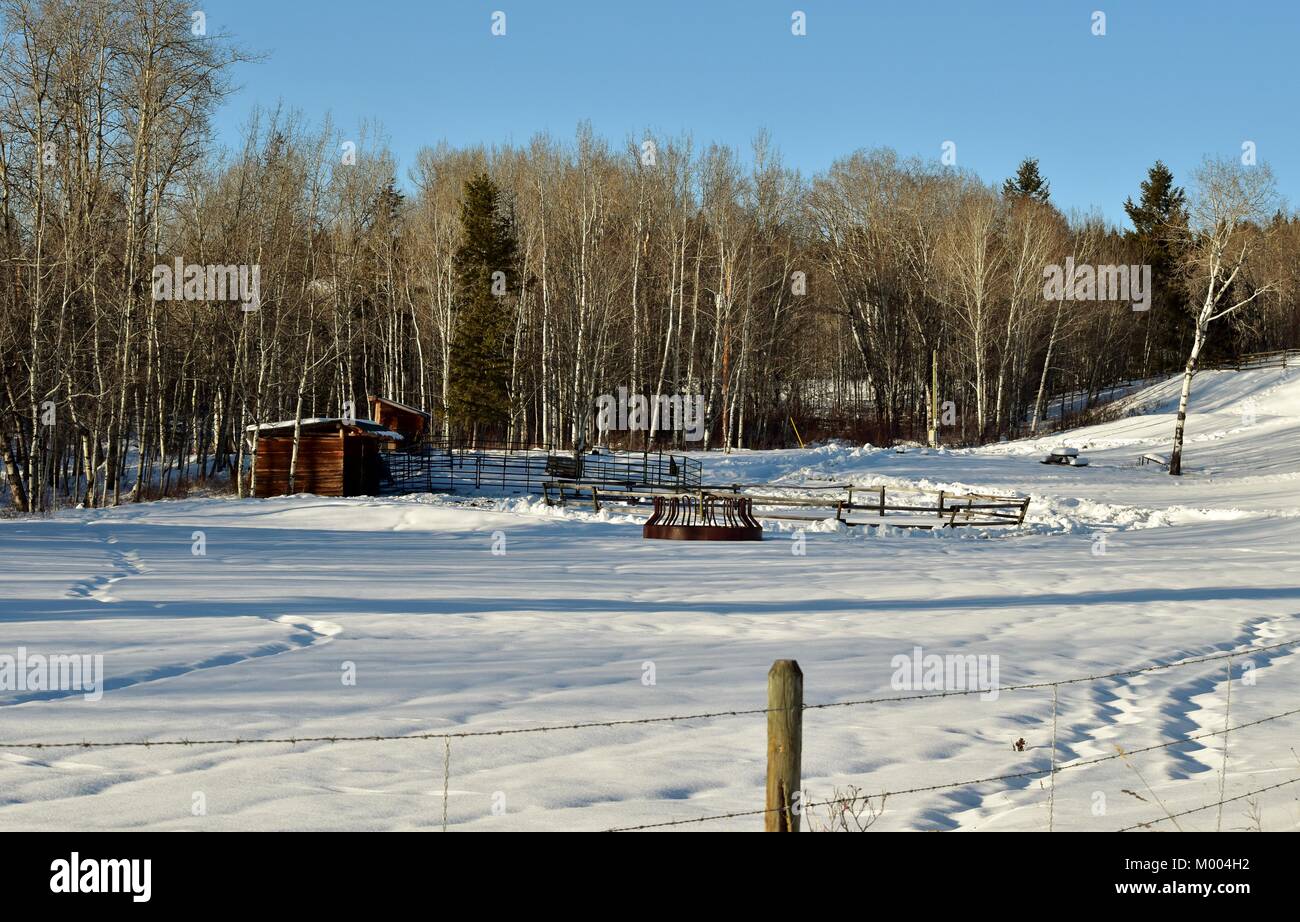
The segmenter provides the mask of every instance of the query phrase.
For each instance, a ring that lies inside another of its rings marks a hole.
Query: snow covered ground
[[[1028,522],[1021,530],[924,531],[808,526],[802,556],[793,524],[771,525],[762,544],[643,542],[637,515],[552,509],[530,499],[465,502],[464,498],[185,500],[0,522],[0,652],[103,654],[106,690],[98,701],[67,691],[0,690],[0,828],[375,829],[441,828],[445,781],[448,828],[460,830],[599,829],[758,809],[763,805],[765,718],[759,715],[456,739],[447,753],[441,740],[48,750],[5,748],[15,742],[405,734],[498,729],[761,708],[772,660],[798,659],[809,705],[920,693],[898,687],[894,657],[924,653],[996,657],[1000,685],[1059,681],[1300,638],[1300,370],[1202,373],[1196,380],[1184,478],[1135,462],[1143,452],[1168,452],[1177,382],[1162,383],[1123,399],[1132,416],[1049,438],[956,451],[885,450],[838,445],[801,450],[704,455],[706,483],[823,482],[1031,494]],[[1067,830],[1121,828],[1238,795],[1300,777],[1297,714],[1231,733],[1226,777],[1221,777],[1222,736],[1061,771],[1051,798],[1045,779],[1021,778],[888,797],[875,829],[1047,829]],[[1047,768],[1053,733],[1051,689],[808,710],[804,719],[803,787],[814,802],[852,784],[876,794]],[[1059,688],[1056,761],[1063,765],[1224,729],[1226,661],[1221,660]],[[1236,657],[1229,724],[1236,727],[1300,707],[1300,657],[1287,648]],[[1224,805],[1222,827],[1300,828],[1300,783]],[[1090,457],[1087,469],[1042,465],[1038,459],[1062,441]],[[762,819],[744,816],[679,829],[755,829]],[[1214,809],[1177,819],[1183,829],[1215,829]]]

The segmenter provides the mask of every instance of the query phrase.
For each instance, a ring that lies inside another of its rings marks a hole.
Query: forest
[[[432,412],[438,437],[555,446],[592,445],[600,394],[702,395],[705,409],[702,449],[764,448],[835,437],[886,445],[906,440],[968,445],[1049,430],[1065,397],[1076,411],[1119,383],[1184,372],[1247,353],[1300,346],[1300,217],[1278,202],[1268,168],[1232,151],[1181,177],[1157,160],[1135,178],[1123,229],[1094,214],[1061,213],[1031,151],[1009,177],[979,177],[940,158],[905,157],[884,146],[846,152],[823,172],[807,176],[785,165],[774,141],[760,129],[743,151],[689,136],[604,139],[583,123],[569,137],[535,136],[527,145],[456,148],[437,142],[438,125],[414,163],[399,166],[376,126],[343,131],[326,117],[275,107],[249,112],[238,146],[216,144],[211,117],[229,93],[232,68],[251,58],[230,35],[196,34],[190,9],[178,0],[0,0],[0,442],[8,504],[24,513],[176,495],[200,482],[246,494],[250,425],[344,414],[376,393]],[[1045,272],[1071,265],[1150,267],[1145,311],[1122,299],[1044,297]],[[618,448],[685,447],[681,432],[648,430],[604,435]]]

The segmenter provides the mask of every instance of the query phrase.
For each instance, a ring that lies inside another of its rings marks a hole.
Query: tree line
[[[404,175],[377,130],[347,133],[280,108],[250,112],[238,146],[215,145],[209,120],[228,92],[230,67],[248,58],[228,36],[197,34],[192,12],[179,0],[0,0],[0,358],[0,451],[9,499],[23,512],[144,499],[215,479],[246,493],[250,426],[286,419],[363,414],[370,393],[431,410],[441,437],[531,444],[736,449],[840,436],[882,444],[913,438],[963,445],[1044,430],[1069,406],[1086,406],[1115,383],[1196,368],[1213,357],[1300,345],[1300,217],[1276,210],[1268,167],[1211,159],[1184,186],[1158,161],[1125,206],[1134,229],[1120,230],[1096,215],[1062,214],[1032,157],[996,186],[956,167],[880,149],[850,153],[812,177],[789,168],[763,133],[745,150],[650,134],[613,145],[582,124],[571,140],[541,135],[520,146],[423,149]],[[622,387],[635,394],[702,394],[706,409],[703,442],[686,444],[680,431],[598,432],[596,398]],[[1144,311],[1098,283],[1116,267],[1151,267]],[[1094,282],[1045,297],[1045,269],[1092,266]]]

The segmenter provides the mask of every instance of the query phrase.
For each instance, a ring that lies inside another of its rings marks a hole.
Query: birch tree
[[[1195,189],[1190,208],[1191,237],[1185,258],[1190,291],[1203,293],[1193,313],[1194,339],[1183,372],[1169,471],[1172,476],[1181,475],[1187,408],[1200,357],[1215,322],[1230,317],[1277,287],[1278,282],[1252,270],[1251,259],[1269,229],[1259,230],[1272,210],[1275,198],[1275,180],[1267,165],[1244,166],[1226,159],[1207,159],[1195,174]]]

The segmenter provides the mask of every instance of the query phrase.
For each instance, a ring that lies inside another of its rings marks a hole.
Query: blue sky
[[[999,2],[827,0],[715,0],[635,2],[572,0],[205,0],[208,29],[230,31],[244,48],[268,56],[236,70],[238,89],[217,115],[218,139],[233,144],[252,105],[282,102],[316,121],[327,113],[347,132],[364,120],[381,124],[404,176],[418,148],[444,140],[456,145],[524,143],[538,130],[569,139],[580,120],[590,120],[596,132],[621,144],[630,134],[691,132],[699,145],[718,140],[746,149],[756,129],[766,128],[788,164],[809,175],[855,149],[889,145],[904,154],[939,158],[944,140],[956,142],[958,163],[988,180],[1002,180],[1026,154],[1038,157],[1057,204],[1123,220],[1122,204],[1157,157],[1165,160],[1183,183],[1204,155],[1240,156],[1242,141],[1256,142],[1259,160],[1270,163],[1290,204],[1300,202],[1297,43],[1300,39],[1300,1],[1248,0],[1238,3],[1193,0],[1003,0]],[[791,35],[791,12],[806,13],[807,35]],[[489,34],[494,10],[506,13],[506,36]],[[1106,35],[1092,35],[1093,10],[1106,12]]]

